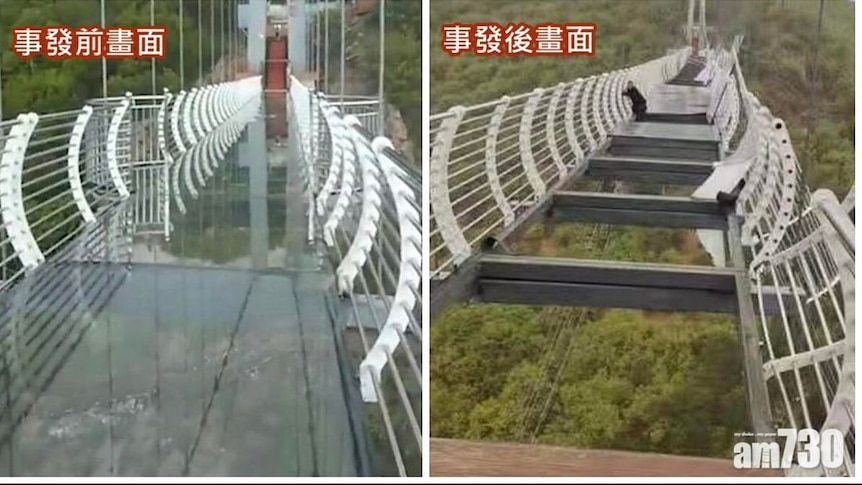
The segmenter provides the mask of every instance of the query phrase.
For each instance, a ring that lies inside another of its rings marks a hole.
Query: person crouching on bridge
[[[632,103],[632,111],[634,112],[636,121],[644,121],[647,109],[647,102],[643,95],[637,90],[632,81],[628,81],[625,91],[623,92],[623,96],[628,96]]]

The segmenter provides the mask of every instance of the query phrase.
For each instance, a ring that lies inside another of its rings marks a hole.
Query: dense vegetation
[[[729,456],[735,432],[749,430],[736,320],[726,316],[635,311],[494,305],[452,307],[431,324],[431,434],[437,437],[539,442],[591,448],[614,448],[697,455]],[[511,0],[434,0],[431,11],[431,96],[432,114],[458,104],[467,105],[649,60],[684,42],[682,31],[686,14],[683,2],[672,0],[549,0],[528,3]],[[842,198],[853,183],[854,137],[853,4],[844,0],[826,0],[818,42],[818,1],[708,1],[707,22],[726,43],[736,34],[746,35],[740,62],[749,87],[774,114],[788,121],[794,146],[810,186],[831,188]],[[531,228],[512,249],[518,254],[688,264],[712,264],[692,231],[565,224],[541,224]],[[593,58],[481,58],[466,54],[453,59],[440,49],[441,22],[596,22],[596,54]]]
[[[684,4],[676,0],[542,0],[525,7],[523,2],[511,0],[435,0],[431,12],[431,113],[437,113],[457,104],[467,105],[529,91],[538,86],[551,86],[557,83],[647,61],[684,42],[683,29],[686,19]],[[740,60],[748,86],[775,115],[784,118],[790,128],[794,145],[811,186],[833,188],[841,198],[853,182],[854,121],[854,51],[853,4],[846,0],[825,0],[822,28],[816,43],[819,2],[812,0],[767,0],[749,1],[718,0],[707,2],[707,22],[727,45],[736,34],[745,34]],[[453,58],[440,49],[440,24],[457,21],[466,23],[484,21],[538,23],[554,20],[597,23],[596,54],[592,57],[523,57],[505,58],[464,55]]]
[[[412,148],[412,156],[418,161],[421,144],[422,89],[421,36],[421,0],[392,0],[385,3],[384,74],[384,96],[387,104],[395,107],[401,114]],[[379,9],[375,6],[371,11],[348,26],[346,37],[346,54],[345,93],[376,96],[378,92],[379,64],[380,60]],[[330,92],[337,93],[340,89],[340,18],[338,10],[329,13],[329,63],[328,84]],[[393,136],[391,123],[387,135]]]
[[[396,0],[387,2],[385,7],[385,49],[384,92],[387,102],[397,107],[401,113],[413,144],[417,151],[421,145],[422,88],[421,37],[421,0]],[[358,58],[363,59],[377,58],[378,54],[375,48],[379,45],[378,30],[367,28],[373,25],[377,27],[379,20],[379,11],[375,10],[367,19],[366,29],[368,40],[359,44]],[[377,62],[362,62],[358,66],[363,77],[377,79]]]
[[[2,73],[3,119],[9,119],[24,111],[53,112],[79,108],[87,98],[102,97],[101,60],[54,60],[38,56],[25,61],[16,56],[9,47],[12,42],[11,27],[22,25],[68,25],[74,27],[100,25],[100,0],[0,0],[0,69]],[[166,57],[156,62],[156,89],[159,93],[165,87],[175,91],[180,87],[179,1],[175,0],[154,1],[154,14],[157,24],[167,26]],[[121,95],[125,92],[148,93],[152,91],[149,60],[108,60],[107,67],[109,97]],[[199,59],[197,1],[185,1],[183,19],[185,87],[189,87],[197,83]],[[214,30],[210,31],[211,2],[203,2],[201,18],[203,44],[200,48],[203,73],[209,73],[214,60],[211,56],[211,44],[215,43],[215,61],[221,58],[223,41],[220,6],[222,2],[215,4],[214,19]],[[106,25],[149,25],[150,0],[106,0]],[[226,15],[228,2],[223,2]]]
[[[63,25],[72,27],[100,25],[100,0],[0,0],[0,73],[2,77],[2,118],[8,120],[24,112],[48,113],[78,110],[90,98],[102,98],[101,60],[64,59],[59,60],[38,56],[23,61],[12,50],[12,27],[17,26]],[[183,3],[183,51],[184,71],[180,69],[180,2],[173,0],[153,1],[155,24],[167,26],[166,57],[155,62],[155,91],[160,93],[164,87],[176,91],[182,86],[189,87],[200,81],[199,71],[205,78],[225,65],[227,36],[228,2],[202,2],[201,14],[198,18],[198,2],[188,1]],[[60,195],[65,189],[65,159],[56,156],[63,151],[64,140],[56,138],[57,130],[48,128],[52,121],[42,121],[30,141],[31,155],[25,175],[25,204],[35,237],[43,251],[50,252],[69,240],[71,234],[80,226],[76,206]],[[143,94],[153,91],[150,60],[109,60],[106,64],[108,96],[116,96],[128,92]],[[106,25],[136,26],[150,24],[150,2],[146,0],[107,0],[105,10]],[[198,43],[198,24],[201,25],[203,43]],[[16,269],[17,262],[12,261],[11,268]],[[209,29],[212,18],[213,30]]]

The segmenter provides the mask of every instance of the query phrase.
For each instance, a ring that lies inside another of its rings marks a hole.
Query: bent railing
[[[613,128],[632,114],[622,94],[625,84],[629,79],[648,97],[651,90],[677,73],[685,61],[688,51],[684,49],[643,64],[524,93],[470,106],[456,106],[431,117],[430,197],[431,201],[430,258],[432,279],[443,279],[475,252],[483,239],[518,223],[518,217],[529,208],[544,200],[548,192],[584,169],[588,157],[604,144]]]
[[[395,466],[392,472],[403,476],[420,474],[422,442],[421,413],[422,378],[421,361],[422,224],[421,219],[421,176],[395,151],[387,137],[373,137],[359,117],[344,112],[321,93],[311,91],[294,78],[291,82],[292,107],[299,129],[310,203],[309,226],[331,252],[336,262],[336,287],[349,309],[351,325],[358,329],[364,355],[358,367],[359,388],[363,401],[378,405]]]
[[[117,97],[92,100],[79,110],[46,114],[26,113],[0,124],[0,209],[3,231],[0,241],[0,292],[53,257],[64,257],[63,250],[77,236],[100,229],[102,218],[122,201],[126,201],[125,225],[155,228],[169,236],[169,193],[174,192],[179,210],[184,211],[179,188],[180,175],[184,173],[187,191],[196,195],[195,183],[190,176],[192,166],[198,175],[197,185],[205,184],[202,170],[211,175],[209,163],[221,159],[229,146],[236,141],[243,127],[256,114],[261,82],[257,77],[196,88],[189,93]],[[101,259],[102,252],[94,251],[92,255]]]
[[[718,190],[737,192],[736,213],[742,221],[740,239],[744,249],[759,327],[764,379],[767,389],[770,411],[775,428],[812,429],[822,432],[832,429],[840,431],[844,439],[830,442],[844,457],[843,461],[825,461],[815,468],[804,468],[794,462],[788,473],[795,475],[853,475],[855,444],[855,354],[854,267],[855,261],[854,224],[848,216],[853,198],[842,207],[831,192],[821,190],[812,195],[805,182],[784,121],[771,113],[746,87],[737,56],[741,40],[738,36],[730,50],[716,56],[717,70],[731,69],[721,81],[727,85],[724,98],[732,101],[726,111],[745,124],[743,131],[718,128],[723,146],[729,148],[732,138],[738,139],[737,145],[717,167],[708,181],[698,190],[699,196],[715,195]]]

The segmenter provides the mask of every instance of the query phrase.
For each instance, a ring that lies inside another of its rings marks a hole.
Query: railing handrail
[[[811,198],[812,206],[818,210],[824,217],[839,236],[843,245],[848,249],[851,255],[855,257],[855,225],[843,208],[836,195],[831,190],[825,189],[819,189],[813,193]]]
[[[422,445],[421,416],[415,413],[405,385],[404,372],[421,389],[421,369],[410,345],[408,334],[421,341],[421,316],[418,311],[421,300],[422,257],[421,178],[418,171],[409,165],[386,138],[373,136],[360,118],[368,118],[360,114],[350,114],[350,103],[341,104],[338,96],[329,96],[302,85],[298,79],[291,78],[292,115],[298,128],[309,200],[309,238],[319,235],[337,264],[335,270],[337,290],[346,300],[361,336],[365,353],[358,369],[360,394],[364,401],[378,403],[394,461],[400,475],[406,475],[404,439],[421,453]],[[384,390],[386,386],[394,386],[397,393],[396,407],[391,407],[392,397]],[[412,437],[400,437],[399,428],[410,430]],[[378,330],[376,337],[366,336],[366,327]],[[397,427],[393,421],[400,415],[405,424]],[[394,359],[399,351],[402,359]]]

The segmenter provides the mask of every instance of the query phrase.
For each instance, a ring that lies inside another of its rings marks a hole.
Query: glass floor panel
[[[252,122],[194,199],[183,186],[185,215],[171,205],[169,239],[161,227],[136,225],[123,262],[49,262],[0,297],[0,333],[4,355],[0,367],[0,475],[185,475],[354,476],[362,472],[365,451],[352,416],[362,416],[361,404],[347,393],[352,375],[336,324],[332,269],[327,257],[307,241],[307,204],[300,174],[297,146],[267,139],[264,119]]]

